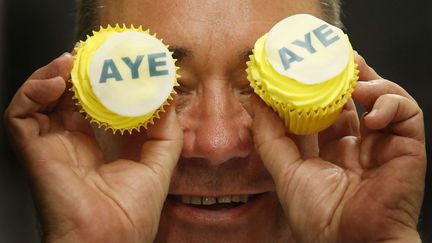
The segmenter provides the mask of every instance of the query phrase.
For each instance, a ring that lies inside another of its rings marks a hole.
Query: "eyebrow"
[[[253,55],[253,48],[247,48],[245,51],[241,52],[240,56],[244,62],[248,62],[250,59],[250,55]]]
[[[187,57],[191,57],[192,55],[192,51],[184,47],[178,46],[170,46],[169,49],[172,53],[173,51],[173,58],[177,60],[177,61],[181,61],[183,59]]]

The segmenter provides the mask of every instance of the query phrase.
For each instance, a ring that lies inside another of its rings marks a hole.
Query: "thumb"
[[[272,176],[277,185],[282,185],[287,179],[287,175],[292,165],[300,161],[301,157],[300,153],[294,141],[286,136],[285,126],[275,112],[274,112],[266,106],[260,98],[255,95],[251,97],[251,102],[244,106],[252,117],[253,122],[252,127],[252,133],[255,146],[257,151],[260,156],[263,163]]]
[[[169,181],[181,153],[183,142],[183,133],[177,118],[175,110],[171,105],[167,111],[161,114],[160,120],[155,120],[155,124],[148,128],[147,133],[149,140],[144,143],[142,147],[140,162],[148,166],[158,175],[164,177],[165,181]]]
[[[364,58],[356,52],[355,53],[355,61],[358,66],[359,74],[359,80],[366,81],[381,79],[383,78],[373,69],[373,68],[369,66]]]

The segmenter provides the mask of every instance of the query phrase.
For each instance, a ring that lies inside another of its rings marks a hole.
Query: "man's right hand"
[[[169,109],[156,124],[147,130],[148,141],[142,145],[141,157],[139,161],[121,160],[105,163],[101,150],[95,139],[92,128],[79,112],[72,97],[71,92],[66,90],[66,82],[69,78],[73,63],[72,55],[66,53],[49,64],[35,72],[16,93],[5,113],[5,123],[17,153],[23,158],[30,177],[34,196],[42,219],[46,242],[151,242],[156,234],[160,215],[168,190],[171,175],[182,149],[182,132],[177,120],[174,109]]]

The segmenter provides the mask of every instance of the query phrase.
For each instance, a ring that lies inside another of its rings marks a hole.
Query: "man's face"
[[[184,133],[184,144],[182,154],[172,178],[169,194],[162,213],[157,242],[287,242],[290,238],[290,231],[275,192],[273,181],[254,150],[250,128],[253,121],[242,105],[250,99],[251,93],[245,72],[247,60],[255,41],[281,19],[297,13],[309,13],[319,17],[322,16],[318,0],[273,0],[269,1],[253,0],[224,1],[218,0],[160,0],[156,1],[142,0],[106,0],[102,9],[101,18],[103,25],[121,23],[139,25],[148,28],[173,49],[180,68],[181,86],[175,99],[176,111]],[[145,136],[138,134],[128,136],[118,136],[105,140],[103,147],[111,152],[106,153],[109,158],[137,158]],[[213,205],[191,205],[189,201],[204,202]],[[233,203],[239,198],[244,199],[248,197],[247,203]],[[298,139],[298,144],[305,144],[302,139]],[[214,203],[215,201],[232,203]]]

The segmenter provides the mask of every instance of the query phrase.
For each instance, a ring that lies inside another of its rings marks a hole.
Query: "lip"
[[[253,220],[255,215],[257,215],[268,206],[273,199],[272,192],[265,192],[253,200],[234,208],[215,210],[204,209],[191,206],[169,199],[165,201],[165,210],[169,212],[170,216],[184,223],[189,224],[212,226],[227,226],[231,227],[237,225],[241,225],[248,221]]]

